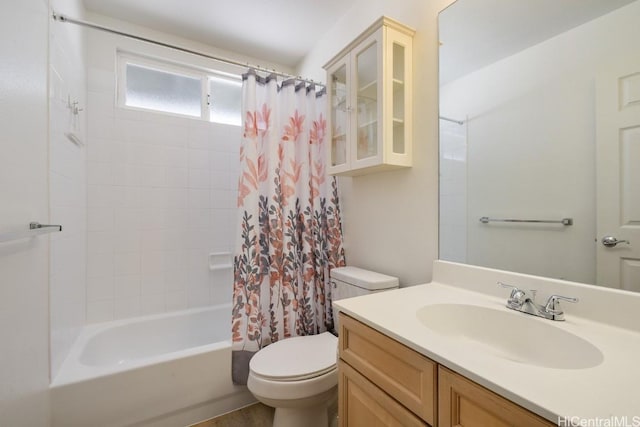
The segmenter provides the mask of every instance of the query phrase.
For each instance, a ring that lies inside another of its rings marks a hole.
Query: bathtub
[[[234,386],[231,381],[230,304],[88,325],[84,328],[51,384],[52,421],[54,427],[95,426],[185,426],[247,405],[256,401],[244,386]]]

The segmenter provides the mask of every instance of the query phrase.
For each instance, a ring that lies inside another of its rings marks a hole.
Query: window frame
[[[117,71],[116,76],[116,105],[120,108],[135,111],[162,114],[177,117],[201,120],[213,123],[236,125],[211,120],[211,110],[210,105],[211,95],[210,90],[212,78],[227,80],[236,80],[241,83],[243,78],[239,75],[217,70],[187,65],[163,59],[118,50],[116,61]],[[127,65],[131,65],[158,71],[200,80],[200,115],[197,116],[142,107],[127,105]]]

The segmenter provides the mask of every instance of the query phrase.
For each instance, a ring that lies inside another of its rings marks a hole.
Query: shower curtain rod
[[[453,119],[443,116],[439,116],[439,119],[455,123],[459,125],[463,125],[465,121]]]
[[[324,83],[319,82],[286,73],[252,64],[218,56],[211,55],[182,47],[159,41],[128,33],[87,21],[71,18],[65,15],[59,14],[54,11],[52,16],[55,21],[70,23],[102,31],[149,43],[179,51],[186,53],[195,55],[236,66],[241,67],[253,68],[255,70],[276,75],[287,78],[291,78],[313,84],[319,85],[325,87]]]

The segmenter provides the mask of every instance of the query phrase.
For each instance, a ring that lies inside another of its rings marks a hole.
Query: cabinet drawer
[[[396,426],[417,427],[428,426],[425,422],[390,397],[343,361],[339,361],[339,413],[340,427]]]
[[[437,367],[436,363],[409,348],[340,312],[339,351],[342,359],[407,408],[419,416],[429,424],[434,425],[436,417],[436,383]]]
[[[482,426],[503,427],[515,426],[520,427],[550,427],[555,425],[512,402],[453,372],[440,365],[438,375],[439,401],[438,415],[440,427],[478,427]]]

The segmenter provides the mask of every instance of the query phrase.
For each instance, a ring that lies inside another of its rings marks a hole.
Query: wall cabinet
[[[548,427],[556,425],[452,371],[377,331],[340,312],[339,321],[339,426],[344,427],[353,427],[377,425],[388,426],[410,426],[471,427],[489,426]]]
[[[359,175],[376,171],[411,166],[412,148],[412,41],[414,30],[386,17],[382,17],[325,65],[329,103],[328,125],[332,136],[327,147],[329,163],[328,174]]]

